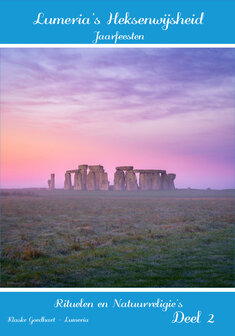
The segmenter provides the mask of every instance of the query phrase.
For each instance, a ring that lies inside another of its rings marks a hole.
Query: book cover
[[[0,5],[0,63],[1,137],[1,297],[0,332],[9,335],[53,334],[110,335],[174,334],[178,335],[199,334],[218,335],[225,330],[233,332],[234,266],[234,125],[235,62],[234,41],[234,1],[27,1],[2,1]]]

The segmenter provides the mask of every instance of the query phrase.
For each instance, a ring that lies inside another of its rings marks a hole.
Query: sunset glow
[[[2,188],[46,187],[50,173],[56,173],[56,187],[63,187],[64,174],[67,169],[74,169],[80,164],[102,164],[109,175],[109,179],[112,184],[115,167],[119,165],[132,165],[136,168],[166,169],[169,173],[173,172],[177,175],[175,183],[177,188],[189,187],[196,188],[234,188],[234,128],[235,124],[234,111],[234,84],[235,55],[233,49],[78,49],[5,49],[1,51],[1,157],[2,179]]]

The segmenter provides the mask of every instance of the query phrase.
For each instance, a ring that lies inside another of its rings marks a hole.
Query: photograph
[[[102,48],[70,47],[53,47],[1,48],[0,86],[1,108],[1,287],[74,288],[234,288],[235,159],[235,116],[234,112],[235,62],[235,48],[210,48],[130,47],[113,48],[106,46]]]

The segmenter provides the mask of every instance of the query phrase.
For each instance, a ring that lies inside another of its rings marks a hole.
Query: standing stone
[[[127,169],[125,178],[126,186],[126,190],[130,191],[134,191],[138,190],[137,180],[135,172],[132,170],[128,170]]]
[[[161,189],[164,190],[169,190],[170,188],[169,179],[167,174],[166,173],[162,173],[161,176]]]
[[[95,171],[96,183],[96,190],[101,190],[102,180],[104,172],[104,170],[102,169],[98,169]]]
[[[144,191],[151,190],[152,190],[152,173],[148,172],[140,172],[139,181],[140,190],[146,190]]]
[[[103,166],[99,165],[92,165],[88,167],[90,172],[93,172],[95,175],[95,189],[93,190],[101,190],[100,187],[101,187],[103,172],[104,174],[104,170]]]
[[[91,172],[90,170],[87,176],[87,190],[96,190],[96,181],[95,172],[91,170]]]
[[[175,190],[174,179],[175,181],[176,175],[177,174],[170,173],[168,174],[169,184],[169,190]]]
[[[67,190],[71,190],[72,188],[71,178],[71,174],[66,172],[65,175],[64,189]]]
[[[55,188],[55,174],[51,174],[51,179],[48,180],[48,186],[49,190],[54,190]]]
[[[50,185],[50,189],[53,190],[55,189],[55,174],[53,173],[51,174]]]
[[[92,165],[94,166],[89,166],[89,169],[93,171],[95,174],[96,190],[100,190],[100,188],[102,180],[102,176],[104,172],[104,170],[103,166],[99,165]]]
[[[108,174],[105,172],[103,172],[101,177],[100,182],[99,190],[105,190],[105,191],[109,190]]]
[[[74,179],[74,190],[82,190],[82,175],[80,171],[76,171],[78,172],[75,172]]]
[[[139,186],[140,190],[146,190],[144,189],[145,187],[145,174],[142,172],[140,172],[139,177]]]
[[[118,191],[122,191],[125,190],[125,176],[123,171],[118,169],[117,170],[114,175],[114,190]]]
[[[152,190],[160,190],[161,188],[161,178],[160,174],[156,172],[155,174],[155,171],[152,175]]]
[[[88,165],[79,165],[79,167],[78,167],[81,173],[82,177],[82,190],[87,190],[87,171]]]

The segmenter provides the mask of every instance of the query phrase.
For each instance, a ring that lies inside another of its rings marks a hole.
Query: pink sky
[[[62,188],[66,169],[75,169],[79,164],[102,164],[108,172],[111,184],[116,165],[133,165],[137,168],[148,168],[163,169],[177,174],[176,183],[177,188],[189,187],[198,188],[234,188],[234,71],[235,61],[233,49],[6,49],[1,51],[1,107],[2,149],[1,154],[2,188],[46,187],[50,172],[56,173],[56,186]]]

